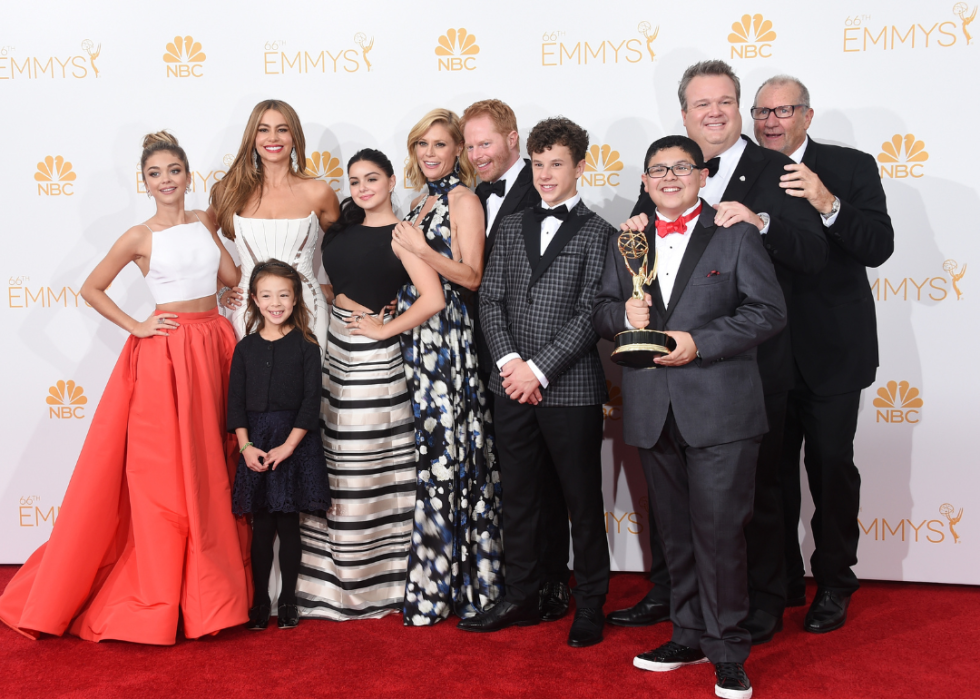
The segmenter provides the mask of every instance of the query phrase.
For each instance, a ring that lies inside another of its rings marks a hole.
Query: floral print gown
[[[404,624],[414,626],[431,625],[453,613],[464,619],[491,608],[503,594],[500,482],[484,388],[478,376],[472,319],[461,295],[469,292],[442,279],[446,307],[419,327],[400,336],[404,363],[415,416],[418,457],[417,495],[405,593]],[[437,199],[420,224],[417,220],[426,198],[406,218],[422,230],[430,247],[452,260],[448,191],[461,184],[454,173],[438,181],[428,183],[429,195]],[[398,311],[405,311],[419,295],[411,283],[398,292]]]

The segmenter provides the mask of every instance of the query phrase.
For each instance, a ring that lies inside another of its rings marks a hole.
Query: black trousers
[[[538,560],[541,572],[542,583],[569,583],[571,572],[568,567],[570,539],[569,517],[557,472],[551,460],[550,454],[546,454],[540,470],[541,513],[539,518],[538,535]],[[497,398],[488,388],[485,392],[488,407],[496,423],[494,407]],[[489,385],[489,373],[482,371],[482,366],[479,374],[485,388]],[[506,506],[504,503],[501,518],[506,519]],[[507,551],[504,555],[506,563]]]
[[[702,650],[711,662],[744,662],[750,653],[751,637],[740,625],[749,613],[749,601],[744,528],[751,517],[754,491],[754,475],[761,437],[705,447],[692,447],[682,438],[671,409],[658,442],[652,449],[639,449],[642,466],[655,494],[654,510],[672,583],[670,603],[674,642]]]
[[[815,509],[811,522],[815,546],[811,561],[811,571],[819,587],[851,595],[860,585],[851,567],[856,564],[859,537],[860,475],[854,463],[853,446],[860,402],[860,391],[831,396],[816,396],[799,379],[797,385],[789,394],[784,444],[780,467],[784,502],[786,585],[789,596],[801,596],[805,593],[804,568],[798,534],[801,505],[801,490],[799,462],[802,444],[808,482]]]
[[[782,615],[786,602],[784,538],[784,491],[781,479],[781,462],[787,399],[787,392],[765,395],[765,407],[770,430],[762,437],[755,474],[755,489],[752,519],[745,528],[748,580],[751,610],[761,609],[777,617]],[[649,521],[651,561],[650,579],[655,585],[646,595],[647,601],[662,604],[669,602],[671,584],[663,549],[663,545],[652,507],[656,497],[653,487],[648,477],[648,500],[651,504]],[[799,507],[799,498],[797,494],[797,520]]]
[[[571,522],[571,536],[576,584],[573,593],[579,607],[602,608],[608,590],[609,560],[602,493],[601,449],[603,426],[602,406],[540,407],[520,403],[497,395],[495,405],[496,434],[500,461],[504,516],[503,537],[506,565],[506,600],[517,604],[537,594],[545,578],[540,560],[539,524],[544,511],[541,472],[550,458],[555,470]]]
[[[299,513],[270,512],[263,510],[252,514],[252,531],[251,556],[254,591],[254,606],[270,604],[268,589],[274,554],[274,544],[277,532],[280,540],[279,560],[282,583],[282,589],[279,598],[279,606],[296,605],[296,591],[301,555],[301,544],[299,518]]]

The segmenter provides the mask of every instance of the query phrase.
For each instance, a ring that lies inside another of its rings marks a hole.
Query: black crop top
[[[411,282],[400,260],[391,249],[392,234],[395,224],[379,227],[369,227],[358,224],[348,227],[332,238],[322,249],[323,267],[329,277],[336,295],[342,294],[377,313],[394,298],[401,287]]]

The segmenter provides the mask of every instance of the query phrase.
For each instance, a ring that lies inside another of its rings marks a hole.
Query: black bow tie
[[[709,172],[709,177],[713,177],[717,174],[720,164],[720,157],[715,157],[708,160],[705,165]]]
[[[505,195],[506,183],[505,179],[498,179],[495,183],[482,182],[476,187],[476,192],[479,197],[485,201],[492,194],[502,197]]]
[[[546,209],[539,205],[533,207],[532,212],[534,216],[539,223],[548,217],[554,217],[560,220],[564,221],[567,217],[569,213],[567,206],[564,204],[553,209]]]

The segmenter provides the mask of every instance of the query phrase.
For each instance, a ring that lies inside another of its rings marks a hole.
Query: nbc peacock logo
[[[877,388],[876,397],[873,401],[873,405],[876,409],[876,423],[882,422],[892,424],[908,423],[913,424],[920,422],[919,413],[924,404],[918,388],[912,387],[908,381],[889,381],[885,386]]]
[[[473,71],[476,67],[476,57],[480,51],[480,47],[476,42],[475,35],[467,32],[465,28],[454,29],[450,28],[445,34],[439,37],[435,53],[438,58],[438,71],[457,71]]]
[[[877,157],[880,167],[880,175],[882,179],[886,177],[900,179],[908,177],[919,178],[923,176],[924,163],[929,159],[929,154],[922,140],[917,140],[913,134],[896,134],[888,141],[884,142]]]
[[[585,168],[580,180],[580,186],[620,186],[619,174],[623,169],[624,165],[620,158],[620,153],[607,144],[599,145],[593,144],[587,152],[585,159]]]
[[[203,76],[203,64],[207,58],[202,48],[202,44],[189,35],[183,37],[175,36],[172,42],[168,43],[162,60],[167,64],[167,77],[183,78]]]
[[[306,174],[317,179],[327,182],[338,193],[341,188],[341,180],[343,173],[339,158],[335,157],[328,151],[317,152],[315,151],[306,160]]]
[[[609,396],[609,400],[603,406],[603,414],[605,419],[616,420],[621,419],[623,400],[621,390],[619,386],[615,385],[610,381],[606,379],[607,392]]]
[[[49,407],[49,419],[81,419],[85,417],[83,406],[87,404],[88,399],[84,394],[83,387],[77,384],[72,380],[66,381],[60,380],[54,386],[49,387],[49,394],[46,398],[46,402]]]
[[[34,174],[34,178],[37,183],[38,196],[73,196],[73,184],[76,179],[76,174],[72,168],[72,163],[68,161],[61,155],[49,156],[37,164],[37,170]]]
[[[732,31],[727,38],[731,46],[730,58],[770,58],[772,54],[772,43],[777,37],[772,21],[765,19],[762,14],[757,13],[753,15],[745,14],[737,21],[732,24]]]

